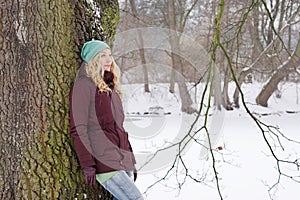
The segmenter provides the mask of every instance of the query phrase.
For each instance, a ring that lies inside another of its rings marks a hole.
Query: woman
[[[97,40],[93,40],[85,43],[82,48],[81,55],[83,62],[73,86],[70,95],[70,132],[73,138],[75,149],[85,177],[86,184],[93,186],[97,181],[113,195],[115,199],[124,200],[142,200],[143,198],[140,192],[137,188],[134,183],[136,176],[134,164],[135,160],[130,143],[128,139],[128,133],[123,129],[124,113],[120,97],[119,82],[119,78],[116,72],[117,66],[113,59],[109,46],[104,42]]]

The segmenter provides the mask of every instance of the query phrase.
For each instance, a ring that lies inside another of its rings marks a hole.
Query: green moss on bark
[[[24,5],[20,5],[18,0],[12,0],[10,4],[1,4],[1,10],[6,11],[1,19],[4,32],[0,36],[1,46],[0,67],[3,74],[0,89],[2,93],[0,100],[6,104],[1,105],[0,125],[2,140],[0,144],[0,176],[1,180],[0,187],[0,199],[84,199],[85,193],[88,199],[110,199],[111,195],[98,187],[90,188],[85,185],[83,175],[76,156],[69,131],[69,92],[80,62],[79,53],[83,43],[91,37],[92,31],[86,15],[87,5],[85,0],[74,1],[70,0],[47,0],[29,1]],[[115,31],[108,30],[109,38],[113,38]],[[23,34],[20,38],[20,28]],[[114,24],[111,29],[116,28]],[[108,0],[106,5],[110,5]]]
[[[103,28],[105,32],[108,36],[106,40],[109,45],[112,46],[114,38],[119,21],[120,17],[119,12],[119,7],[117,6],[113,7],[108,7],[102,10],[101,17],[101,23]]]

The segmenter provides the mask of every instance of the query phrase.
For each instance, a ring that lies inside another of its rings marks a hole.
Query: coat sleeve
[[[88,83],[84,80],[77,80],[74,84],[71,90],[70,95],[70,133],[73,139],[75,151],[76,151],[81,167],[84,168],[84,167],[96,165],[92,152],[89,138],[88,133],[88,124],[89,112],[90,104],[91,92],[88,86]]]

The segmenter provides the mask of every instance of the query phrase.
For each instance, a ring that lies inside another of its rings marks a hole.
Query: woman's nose
[[[112,62],[112,59],[109,55],[106,59],[107,62]]]

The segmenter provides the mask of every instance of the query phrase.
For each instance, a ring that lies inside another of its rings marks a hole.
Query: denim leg
[[[134,182],[134,175],[133,170],[129,171],[126,172],[130,179]]]
[[[123,171],[120,171],[108,180],[102,184],[105,189],[107,190],[114,196],[115,200],[142,200],[144,199],[142,195],[134,183],[133,178],[133,173],[131,172],[126,172],[122,170]]]

